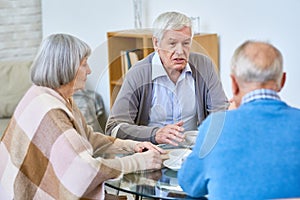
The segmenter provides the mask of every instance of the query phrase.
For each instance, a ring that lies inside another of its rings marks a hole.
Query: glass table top
[[[106,186],[110,187],[123,192],[145,197],[164,199],[196,199],[186,195],[178,184],[177,179],[177,172],[165,167],[159,170],[152,170],[133,173],[124,175],[121,179],[116,180],[112,180],[105,182]],[[204,197],[202,198],[197,198],[203,200],[208,199]]]

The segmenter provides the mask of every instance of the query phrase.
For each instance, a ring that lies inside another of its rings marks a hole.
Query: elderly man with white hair
[[[129,69],[127,74],[113,106],[106,127],[106,133],[113,136],[124,139],[131,139],[141,141],[149,141],[155,144],[166,144],[177,145],[184,140],[183,131],[196,130],[198,125],[212,112],[227,109],[228,102],[217,74],[214,69],[213,61],[204,54],[194,53],[190,52],[192,42],[193,32],[191,19],[182,13],[174,12],[161,13],[154,22],[153,28],[153,44],[155,51]]]

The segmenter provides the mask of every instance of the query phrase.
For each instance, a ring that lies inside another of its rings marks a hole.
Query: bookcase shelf
[[[139,60],[145,57],[154,51],[152,43],[152,33],[151,29],[133,29],[131,30],[124,30],[111,32],[107,32],[108,56],[109,83],[110,91],[110,106],[112,106],[122,84],[123,76],[122,71],[121,56],[120,52],[125,50],[136,49],[140,49],[142,50],[139,56]],[[219,72],[219,45],[218,38],[217,34],[200,33],[200,34],[194,34],[191,51],[204,53],[210,57],[213,61],[215,65],[217,72]]]

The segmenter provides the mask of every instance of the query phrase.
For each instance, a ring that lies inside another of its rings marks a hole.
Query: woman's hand
[[[153,150],[160,154],[165,154],[166,152],[166,151],[159,147],[149,142],[139,142],[141,143],[137,143],[134,149],[135,152],[143,152],[149,150]]]

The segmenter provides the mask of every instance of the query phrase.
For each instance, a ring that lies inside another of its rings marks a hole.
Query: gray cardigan
[[[160,127],[150,127],[148,126],[150,108],[152,97],[152,59],[154,52],[137,63],[128,72],[112,108],[106,126],[106,134],[125,139],[130,139],[140,141],[149,141],[155,144],[157,144],[155,140],[155,134]],[[202,54],[196,53],[190,53],[189,62],[192,71],[192,75],[195,80],[195,91],[197,102],[197,125],[199,125],[208,115],[211,112],[228,109],[228,101],[222,87],[222,85],[212,63],[211,59]]]

